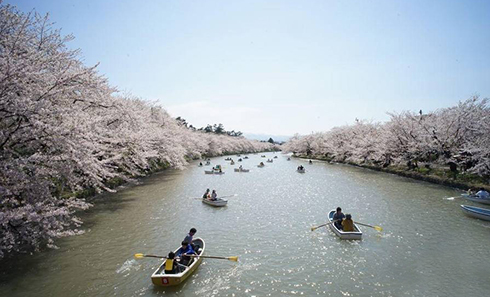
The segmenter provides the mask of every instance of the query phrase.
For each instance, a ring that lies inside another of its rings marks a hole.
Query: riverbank
[[[484,189],[490,192],[490,184],[484,182],[483,178],[469,174],[456,173],[440,168],[424,168],[426,167],[410,169],[406,166],[394,166],[382,167],[370,164],[359,164],[351,162],[343,162],[320,156],[293,155],[293,157],[304,159],[318,160],[335,163],[345,164],[377,171],[394,174],[405,177],[428,182],[447,186],[464,190],[485,188]]]

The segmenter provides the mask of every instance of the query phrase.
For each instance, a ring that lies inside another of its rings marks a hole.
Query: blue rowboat
[[[470,201],[476,202],[484,204],[490,204],[490,199],[485,198],[481,198],[475,195],[461,194],[462,197]]]
[[[483,220],[490,221],[490,209],[481,208],[472,206],[465,205],[461,205],[461,207],[464,213],[469,216]]]

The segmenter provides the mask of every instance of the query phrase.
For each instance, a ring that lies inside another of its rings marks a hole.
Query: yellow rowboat
[[[158,268],[152,275],[151,278],[154,285],[163,287],[174,286],[178,285],[185,281],[198,267],[202,261],[202,257],[192,257],[191,261],[185,270],[179,273],[171,274],[165,274],[165,267],[166,259]],[[205,244],[204,240],[200,238],[196,238],[191,242],[195,245],[198,255],[203,255],[205,248]],[[179,250],[176,248],[175,253]]]

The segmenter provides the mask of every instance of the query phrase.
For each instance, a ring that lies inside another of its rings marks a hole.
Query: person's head
[[[346,218],[347,220],[351,220],[351,214],[346,214]]]
[[[175,253],[174,252],[170,252],[168,255],[168,259],[174,259],[175,257]]]
[[[182,243],[182,248],[187,248],[188,244],[188,242],[186,241],[182,241],[181,245]]]
[[[483,188],[478,189],[481,191],[482,191],[486,190]]]
[[[339,212],[341,212],[343,210],[339,207],[337,207],[336,211]]]
[[[216,191],[217,190],[213,190],[212,193],[215,193]]]
[[[189,232],[192,236],[193,235],[198,231],[194,228],[191,228]]]
[[[210,190],[209,187],[206,191],[207,192],[211,191]]]

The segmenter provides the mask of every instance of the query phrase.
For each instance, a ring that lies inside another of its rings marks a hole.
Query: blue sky
[[[385,112],[422,109],[428,111],[451,106],[473,95],[490,96],[490,1],[347,1],[128,1],[18,1],[3,2],[16,5],[23,12],[34,10],[43,14],[48,12],[63,34],[72,34],[76,37],[68,46],[82,49],[82,57],[87,66],[100,62],[99,72],[107,77],[112,85],[145,99],[158,102],[174,116],[182,116],[197,127],[222,122],[226,129],[257,133],[288,135],[325,131],[335,126],[353,123],[355,118],[382,121],[389,119]]]

